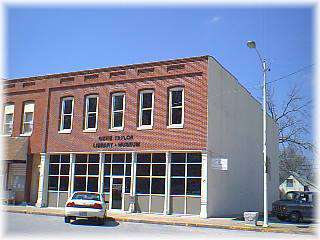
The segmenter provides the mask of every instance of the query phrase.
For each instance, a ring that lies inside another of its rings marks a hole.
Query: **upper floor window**
[[[125,94],[123,93],[115,93],[113,94],[112,95],[112,103],[111,122],[111,130],[123,130],[124,126],[124,118],[125,100]]]
[[[62,99],[61,110],[61,114],[60,131],[63,132],[71,132],[72,127],[73,111],[73,107],[74,101],[73,97],[67,97]]]
[[[183,88],[174,88],[169,90],[169,127],[178,128],[182,128],[184,123],[184,92]]]
[[[2,130],[4,135],[12,135],[13,126],[14,116],[14,104],[6,104],[4,108],[4,115],[3,124],[3,128]]]
[[[293,179],[287,179],[286,182],[287,187],[293,187]]]
[[[95,130],[97,129],[98,111],[98,96],[96,95],[91,95],[86,97],[86,102],[85,121],[85,130]]]
[[[153,117],[154,97],[154,92],[151,90],[145,90],[140,92],[140,98],[139,117],[139,128],[142,129],[151,129],[153,125]]]
[[[34,112],[34,106],[35,106],[34,102],[26,102],[24,105],[23,123],[22,126],[22,135],[31,135],[33,130]]]

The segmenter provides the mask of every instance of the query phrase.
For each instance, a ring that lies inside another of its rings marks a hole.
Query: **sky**
[[[274,88],[276,104],[282,104],[289,90],[296,84],[299,88],[301,95],[309,99],[313,98],[312,91],[314,87],[313,76],[314,67],[313,48],[314,41],[313,24],[313,9],[309,7],[275,7],[271,8],[227,7],[210,5],[202,6],[185,7],[181,6],[172,7],[111,7],[106,6],[80,7],[28,7],[8,6],[6,10],[7,22],[6,42],[7,46],[7,78],[15,78],[104,67],[204,55],[210,55],[214,57],[240,81],[256,98],[261,99],[261,90],[259,86],[262,80],[262,74],[259,60],[255,51],[246,46],[247,40],[254,40],[262,56],[267,59],[270,69],[267,76],[270,81],[304,68],[304,70],[275,82],[270,86]]]

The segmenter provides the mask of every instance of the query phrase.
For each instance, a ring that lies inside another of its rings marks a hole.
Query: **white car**
[[[76,220],[76,218],[82,218],[93,219],[97,220],[99,224],[103,225],[105,221],[106,206],[106,202],[104,200],[103,195],[95,192],[76,192],[67,200],[65,207],[65,222],[69,224],[71,220]]]

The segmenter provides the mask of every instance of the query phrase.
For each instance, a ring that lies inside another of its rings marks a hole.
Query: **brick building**
[[[3,108],[2,127],[3,139],[6,143],[5,158],[5,187],[20,193],[17,201],[26,201],[40,207],[62,207],[72,192],[85,190],[105,193],[110,210],[147,213],[178,214],[195,214],[203,217],[228,215],[247,210],[261,210],[263,201],[262,112],[260,105],[238,81],[211,56],[202,56],[189,58],[105,68],[8,80],[3,81]],[[278,175],[278,164],[277,127],[272,120],[268,118],[268,145],[270,202],[277,198]]]

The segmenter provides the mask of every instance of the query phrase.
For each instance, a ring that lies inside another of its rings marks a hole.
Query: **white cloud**
[[[221,17],[217,16],[213,16],[215,17],[211,18],[210,23],[216,23],[221,20]]]

